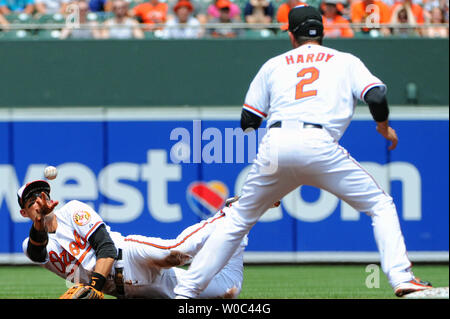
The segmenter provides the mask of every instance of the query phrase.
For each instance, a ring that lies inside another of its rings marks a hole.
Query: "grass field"
[[[366,265],[266,265],[262,266],[254,265],[246,265],[244,269],[244,283],[240,298],[249,299],[375,299],[396,298],[391,289],[384,274],[380,271],[379,288],[366,288],[366,279],[371,273],[366,272]],[[0,299],[39,299],[58,298],[66,289],[65,281],[54,274],[37,266],[0,266]],[[449,287],[449,265],[416,265],[414,271],[416,276],[432,282],[435,287]]]

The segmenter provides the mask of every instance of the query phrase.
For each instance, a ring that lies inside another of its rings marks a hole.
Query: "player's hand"
[[[43,191],[40,196],[36,198],[37,211],[38,211],[37,221],[39,221],[45,216],[51,213],[54,209],[59,203],[58,201],[48,200],[45,193]]]
[[[394,129],[389,126],[388,121],[383,121],[385,122],[377,122],[377,126],[376,128],[377,130],[383,137],[391,142],[391,145],[387,149],[391,150],[395,149],[398,143],[398,138],[396,133]]]

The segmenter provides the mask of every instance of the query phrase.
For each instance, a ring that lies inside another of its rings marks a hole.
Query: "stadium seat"
[[[65,22],[65,17],[60,13],[56,13],[54,14],[43,14],[36,17],[37,22],[41,24],[61,24]]]
[[[8,21],[9,23],[14,24],[26,24],[39,23],[34,17],[30,15],[22,12],[23,13],[17,13],[9,14],[6,16],[5,17]]]
[[[129,7],[130,9],[136,6],[145,2],[147,1],[144,0],[132,0],[127,2],[129,2]]]
[[[161,30],[156,30],[154,31],[144,31],[144,38],[147,39],[163,39],[163,31]]]
[[[154,33],[155,32],[149,31],[144,31],[144,38],[147,39],[155,39],[157,38]]]
[[[367,38],[371,38],[370,34],[366,32],[359,31],[355,31],[354,34],[354,38],[358,38],[362,39]]]
[[[303,1],[305,2],[310,6],[312,6],[316,8],[319,8],[321,1],[322,0],[305,0],[307,1]]]
[[[247,29],[245,32],[245,33],[244,37],[250,39],[263,39],[276,37],[275,33],[267,29],[257,30],[251,29]]]
[[[239,6],[239,7],[241,10],[242,11],[245,7],[246,4],[248,0],[229,0],[232,2]]]
[[[25,13],[12,13],[5,16],[5,18],[12,24],[26,24],[34,22],[34,20],[31,15],[29,15]]]
[[[8,40],[12,40],[29,39],[33,37],[31,33],[29,31],[23,30],[15,30],[11,31],[8,31],[0,32],[0,37],[3,39]]]
[[[94,21],[99,21],[100,19],[99,20],[99,15],[97,13],[93,12],[89,12],[86,17],[87,20],[91,22]]]
[[[39,30],[37,34],[39,39],[59,39],[60,37],[61,31],[59,30]]]
[[[289,38],[288,32],[283,32],[285,31],[278,30],[276,36],[278,38],[290,39]]]
[[[133,1],[129,1],[131,2],[128,2],[129,6],[129,9],[131,9],[135,7],[141,3],[139,2]]]
[[[105,21],[114,17],[114,13],[112,12],[98,12],[97,14],[98,16],[97,21],[101,23],[103,23]]]
[[[49,23],[50,20],[51,22],[52,16],[51,14],[38,14],[34,17],[36,17],[37,22],[41,24],[48,23]]]

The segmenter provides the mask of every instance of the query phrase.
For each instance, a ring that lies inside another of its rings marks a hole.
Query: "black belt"
[[[119,300],[124,298],[124,288],[123,271],[123,267],[115,267],[115,272],[114,281],[116,286],[116,290],[118,295]],[[119,248],[118,250],[118,254],[116,258],[116,260],[122,260],[122,249]]]
[[[323,127],[322,125],[313,123],[305,122],[303,122],[303,128],[315,128],[322,129]],[[269,128],[281,128],[282,126],[282,122],[280,121],[274,122],[276,123],[271,124]]]

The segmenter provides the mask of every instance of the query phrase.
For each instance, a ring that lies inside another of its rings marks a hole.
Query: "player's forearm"
[[[111,270],[115,260],[114,258],[99,258],[101,259],[97,259],[97,260],[94,271],[95,272],[99,274],[100,274],[106,278],[109,274]]]
[[[114,263],[115,259],[117,255],[117,251],[113,241],[110,236],[104,224],[99,226],[89,238],[88,240],[93,249],[94,249],[97,261],[92,275],[90,284],[95,288],[100,291],[102,290],[103,286],[106,281],[106,278],[109,274]]]
[[[389,126],[389,121],[386,119],[385,121],[377,122],[377,131],[385,138],[390,141],[391,141],[391,145],[387,149],[391,150],[395,149],[398,143],[398,138],[396,133],[394,129]]]
[[[91,286],[95,289],[101,292],[106,282],[106,279],[110,272],[114,263],[115,259],[113,258],[101,258],[97,259],[94,271],[92,272],[89,284]]]
[[[389,122],[388,120],[384,120],[386,121],[377,122],[377,127],[380,131],[380,129],[383,130],[387,130],[389,126]]]

